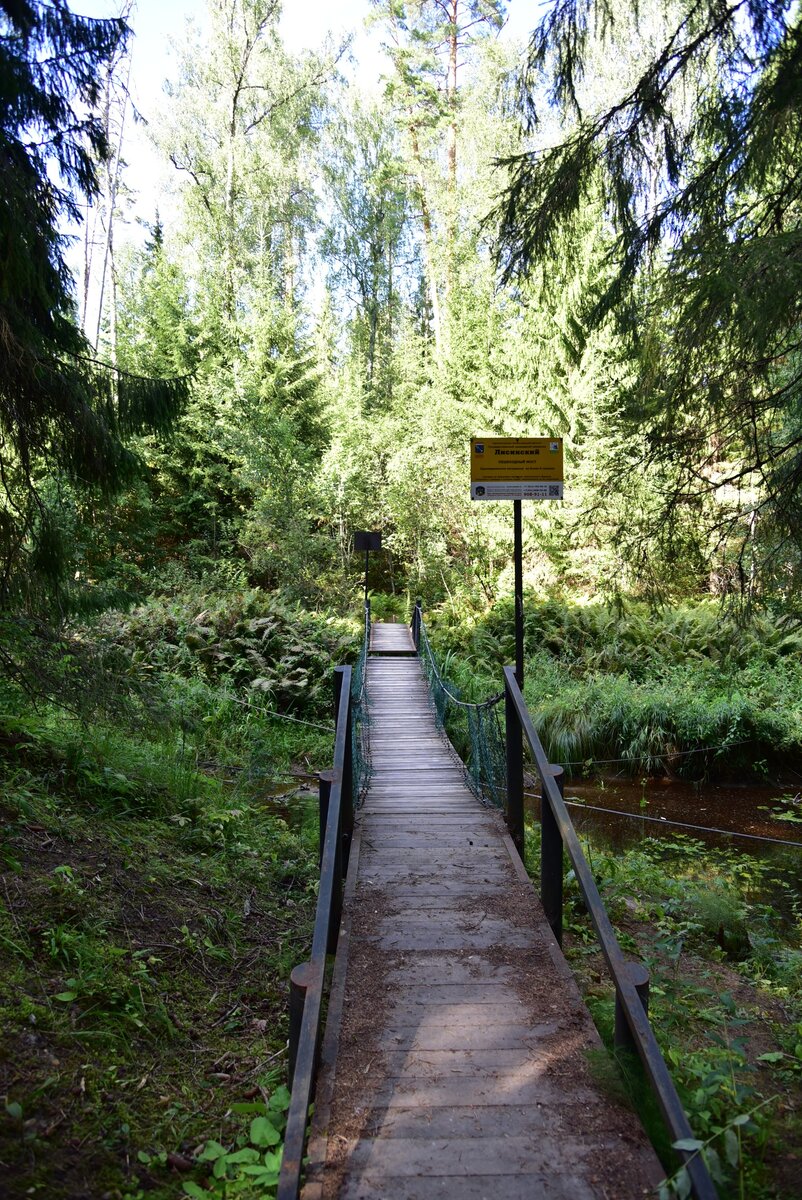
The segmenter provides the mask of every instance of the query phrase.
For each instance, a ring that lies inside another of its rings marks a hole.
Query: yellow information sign
[[[534,499],[563,499],[563,438],[481,438],[473,437],[471,441],[471,500]]]

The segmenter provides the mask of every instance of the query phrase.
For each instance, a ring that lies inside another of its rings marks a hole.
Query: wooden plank
[[[373,937],[369,940],[384,951],[469,949],[475,951],[491,951],[498,949],[537,948],[535,935],[526,931],[507,930],[503,932],[485,929],[469,935],[428,928],[417,928],[401,932],[389,933],[381,937]]]
[[[605,1113],[612,1103],[595,1088],[583,1050],[600,1044],[560,957],[498,812],[481,804],[468,788],[463,768],[437,724],[417,659],[370,657],[366,669],[372,778],[359,816],[358,879],[349,881],[348,944],[354,967],[339,973],[342,1014],[338,1059],[326,1058],[322,1105],[315,1110],[306,1200],[575,1200],[642,1197],[663,1174],[634,1131],[633,1114],[620,1114],[608,1131]],[[610,1173],[597,1185],[597,1165],[618,1155],[615,1192],[608,1192]],[[376,625],[373,634],[388,647],[404,628]],[[563,1058],[570,1052],[584,1065],[579,1078],[564,1073]],[[541,985],[536,1005],[530,996],[533,982]],[[617,1140],[632,1139],[621,1158]]]
[[[393,1022],[391,1027],[384,1030],[378,1042],[383,1051],[391,1051],[395,1048],[417,1051],[435,1050],[464,1052],[486,1050],[493,1053],[498,1050],[519,1049],[523,1046],[536,1046],[545,1036],[552,1036],[558,1027],[558,1020],[533,1024],[514,1013],[504,1010],[509,1019],[502,1022],[497,1009],[492,1022],[462,1024],[444,1023],[405,1025]]]
[[[349,1162],[355,1171],[398,1178],[407,1177],[445,1177],[453,1180],[456,1192],[463,1178],[482,1174],[502,1177],[524,1174],[534,1159],[545,1173],[557,1172],[563,1165],[561,1147],[544,1141],[542,1128],[507,1136],[497,1134],[468,1137],[366,1138],[350,1145]],[[573,1162],[574,1168],[593,1150],[593,1146],[578,1144]],[[497,1186],[504,1186],[500,1179]]]
[[[506,1027],[518,1029],[530,1027],[530,1014],[520,998],[508,997],[495,1006],[493,1021],[488,1023],[486,1007],[482,1006],[461,1005],[459,1011],[450,1014],[448,1023],[444,1025],[442,1012],[415,1004],[388,1006],[381,1035],[414,1036],[421,1039],[421,1044],[430,1045],[436,1044],[446,1048],[451,1044],[449,1040],[453,1035],[455,1048],[472,1045],[495,1044],[495,1035],[502,1039]],[[538,1027],[549,1024],[541,1021]]]
[[[492,1175],[478,1175],[460,1179],[457,1185],[448,1177],[393,1177],[383,1174],[377,1176],[365,1173],[345,1179],[338,1195],[341,1200],[433,1200],[487,1200],[547,1200],[599,1200],[601,1193],[594,1193],[580,1179],[556,1180],[542,1173],[528,1173],[504,1178],[503,1194],[499,1194],[499,1177]]]
[[[414,644],[412,640],[410,628],[406,625],[376,622],[371,624],[371,633],[369,651],[373,654],[400,652],[411,655],[415,654]]]
[[[525,1071],[532,1055],[526,1048],[518,1045],[513,1047],[472,1050],[463,1049],[411,1050],[386,1050],[383,1055],[383,1063],[396,1080],[406,1077],[421,1078],[441,1078],[445,1076],[452,1078],[458,1075],[474,1075],[478,1068],[496,1073],[501,1069],[519,1074]]]
[[[367,1077],[372,1103],[389,1108],[452,1107],[458,1102],[464,1106],[491,1107],[508,1104],[536,1106],[543,1103],[544,1094],[542,1078],[535,1076],[510,1086],[510,1081],[502,1072],[494,1071],[483,1075],[476,1073],[469,1077],[460,1076],[457,1080],[445,1075],[438,1079],[392,1079],[385,1076]]]
[[[512,962],[494,962],[477,955],[453,953],[406,955],[400,962],[389,965],[386,974],[387,981],[394,986],[436,982],[445,983],[471,983],[483,980],[495,980],[514,981],[519,975],[520,965]]]
[[[368,1111],[364,1128],[366,1134],[374,1138],[434,1138],[462,1136],[497,1136],[526,1134],[537,1131],[541,1134],[548,1129],[548,1120],[541,1109],[532,1110],[528,1105],[510,1105],[487,1107],[481,1111],[465,1106],[456,1105],[448,1108],[426,1108],[387,1110],[375,1109]]]

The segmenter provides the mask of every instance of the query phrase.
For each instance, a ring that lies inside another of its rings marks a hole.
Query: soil
[[[0,1169],[3,1197],[47,1196],[49,1200],[115,1200],[144,1192],[156,1200],[180,1193],[182,1179],[197,1177],[196,1154],[208,1138],[233,1139],[243,1120],[231,1114],[231,1103],[263,1097],[284,1076],[288,974],[307,946],[313,898],[307,890],[308,864],[274,865],[255,856],[196,849],[180,829],[154,822],[109,822],[97,819],[17,823],[4,845],[12,865],[0,877],[0,1016],[3,1032],[0,1053],[0,1089],[7,1106],[0,1124]]]

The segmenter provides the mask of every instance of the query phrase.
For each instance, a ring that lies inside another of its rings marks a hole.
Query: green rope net
[[[371,773],[371,766],[369,748],[369,715],[367,699],[365,692],[366,664],[369,650],[371,623],[369,600],[365,605],[365,619],[363,643],[357,661],[352,670],[351,683],[351,741],[353,773],[353,800],[355,808],[361,805],[367,792]]]
[[[503,809],[506,801],[506,744],[498,707],[504,696],[503,692],[479,704],[462,701],[458,686],[446,680],[433,652],[425,627],[421,618],[419,642],[419,654],[423,670],[428,682],[430,696],[438,724],[446,733],[464,765],[467,780],[472,790],[482,801]]]

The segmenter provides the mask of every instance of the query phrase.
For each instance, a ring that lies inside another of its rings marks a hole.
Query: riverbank
[[[734,846],[713,847],[676,831],[659,839],[642,837],[626,847],[614,844],[578,823],[587,858],[625,954],[644,963],[650,973],[650,1017],[693,1128],[723,1195],[758,1200],[795,1200],[802,1190],[802,898],[800,892],[799,849],[778,847],[769,855],[751,855]],[[644,1120],[669,1176],[678,1168],[658,1112],[637,1062],[613,1051],[614,993],[572,873],[566,876],[564,950],[608,1049],[596,1065],[614,1092],[623,1089]],[[536,879],[539,868],[539,827],[527,823],[527,865]],[[684,1195],[681,1175],[666,1195]]]
[[[769,614],[753,615],[749,620],[711,600],[652,609],[634,601],[615,606],[525,596],[525,696],[533,720],[550,760],[565,765],[571,780],[615,774],[637,779],[661,775],[691,783],[780,783],[792,790],[802,756],[802,640],[799,631]],[[428,616],[433,645],[450,681],[466,700],[480,701],[500,691],[502,666],[515,659],[512,604],[506,599],[481,612],[448,603]]]

